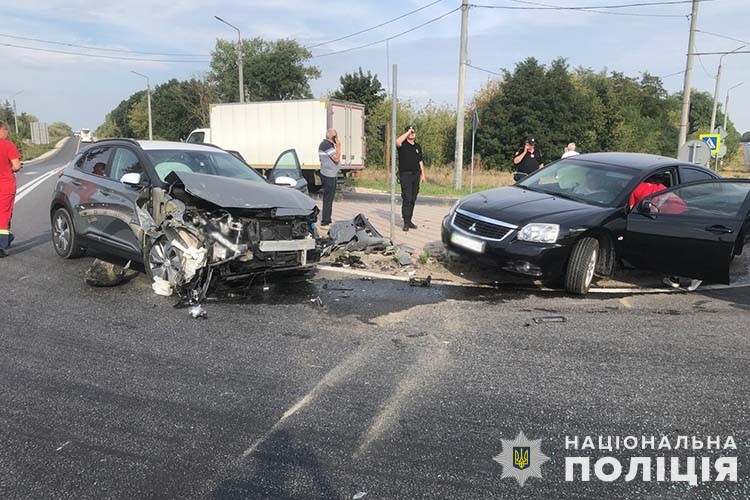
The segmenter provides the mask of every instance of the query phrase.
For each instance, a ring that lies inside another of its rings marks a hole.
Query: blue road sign
[[[721,139],[720,134],[703,134],[698,137],[701,141],[705,142],[713,154],[717,153],[720,147],[721,143]]]

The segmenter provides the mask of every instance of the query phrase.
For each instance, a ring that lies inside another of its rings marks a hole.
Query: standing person
[[[534,137],[529,136],[525,140],[524,144],[517,152],[513,160],[516,170],[514,174],[514,181],[518,181],[539,169],[544,167],[542,151],[538,148]]]
[[[416,132],[413,126],[408,126],[403,134],[396,139],[396,145],[398,149],[398,171],[401,188],[402,205],[403,231],[419,228],[412,221],[413,213],[421,182],[426,182],[423,159],[422,148],[416,141]]]
[[[7,123],[0,121],[0,258],[7,257],[7,251],[13,239],[10,229],[12,214],[16,191],[16,182],[15,175],[21,168],[20,155],[14,143],[7,139],[9,132],[9,127]]]
[[[332,221],[332,207],[336,193],[337,179],[340,170],[341,148],[341,143],[338,139],[336,130],[331,128],[326,131],[325,139],[320,143],[319,148],[320,172],[322,183],[323,206],[321,220],[321,226],[325,227],[330,225]]]
[[[561,158],[563,159],[572,156],[579,155],[579,154],[576,150],[576,144],[572,142],[571,141],[566,148],[566,150],[563,154]]]

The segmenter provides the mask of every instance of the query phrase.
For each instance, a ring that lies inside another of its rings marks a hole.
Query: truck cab
[[[196,129],[191,132],[185,142],[190,143],[211,143],[211,128],[199,128],[201,129]]]

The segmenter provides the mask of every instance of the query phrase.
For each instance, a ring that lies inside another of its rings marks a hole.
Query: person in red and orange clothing
[[[656,177],[650,177],[639,184],[630,196],[629,208],[631,209],[647,196],[667,189],[665,185],[660,183]]]
[[[14,237],[10,234],[10,225],[15,197],[16,191],[16,182],[15,175],[21,168],[20,155],[14,143],[7,139],[9,132],[9,127],[7,123],[0,121],[0,258],[7,256],[7,251]]]

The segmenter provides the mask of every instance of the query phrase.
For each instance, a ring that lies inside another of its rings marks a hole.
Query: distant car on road
[[[270,184],[266,179],[231,154],[215,146],[169,142],[114,139],[97,142],[74,158],[62,172],[54,191],[50,211],[54,249],[61,258],[73,258],[82,255],[86,248],[97,247],[107,252],[143,263],[149,277],[165,280],[182,296],[207,289],[212,280],[236,280],[270,272],[306,270],[319,259],[315,227],[318,211],[312,199],[296,190]]]
[[[94,142],[94,138],[92,133],[90,129],[84,128],[80,130],[80,136],[82,144],[83,143],[87,143]]]
[[[708,169],[666,157],[633,153],[595,153],[572,157],[552,163],[513,185],[473,194],[458,201],[442,222],[442,240],[452,250],[513,273],[550,281],[561,281],[568,293],[586,294],[595,275],[611,275],[623,260],[636,267],[652,269],[661,273],[729,284],[729,264],[742,250],[749,236],[750,180],[722,180]],[[668,189],[649,195],[631,208],[629,202],[632,192],[646,180],[657,181]]]

